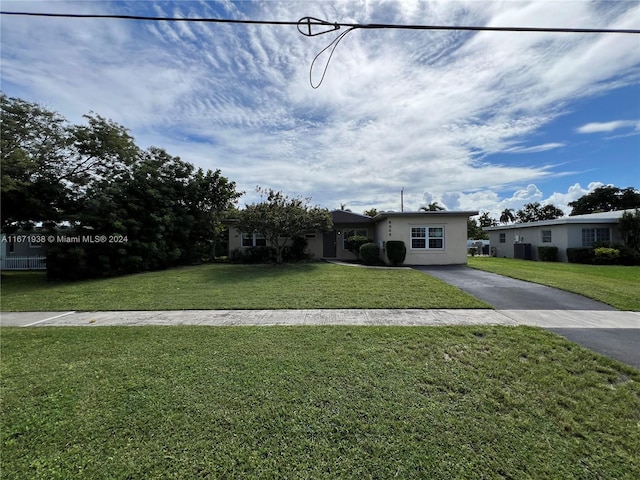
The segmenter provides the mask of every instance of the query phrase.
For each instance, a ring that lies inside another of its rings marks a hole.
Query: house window
[[[249,234],[242,233],[242,247],[247,247],[266,246],[266,241],[265,237],[261,234],[256,232],[257,233]]]
[[[411,249],[444,249],[444,227],[431,227],[425,226],[423,227],[411,227]]]
[[[610,242],[610,232],[609,228],[582,228],[582,247],[592,247],[594,243],[599,242]]]
[[[551,243],[552,241],[552,235],[551,230],[542,230],[541,233],[541,239],[542,243]]]
[[[348,251],[348,239],[353,236],[359,236],[368,237],[368,229],[364,228],[366,229],[347,229],[343,231],[343,248]]]
[[[506,233],[499,233],[499,243],[506,243]]]

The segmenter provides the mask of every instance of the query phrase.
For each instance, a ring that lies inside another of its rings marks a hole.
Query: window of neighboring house
[[[499,243],[506,243],[506,233],[499,233]]]
[[[444,249],[444,227],[433,227],[425,226],[423,227],[411,227],[411,249]]]
[[[266,246],[266,240],[264,236],[260,233],[246,234],[242,233],[242,247],[247,247]]]
[[[552,235],[551,230],[542,230],[541,233],[541,239],[542,243],[551,243],[552,241]]]
[[[582,247],[592,247],[594,243],[599,242],[610,242],[610,228],[582,228]]]
[[[343,230],[343,248],[348,251],[348,244],[347,246],[348,238],[349,238],[353,236],[361,236],[368,237],[368,229],[364,228],[366,229],[349,229]]]

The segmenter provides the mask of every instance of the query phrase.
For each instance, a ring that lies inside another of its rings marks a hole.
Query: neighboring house
[[[467,221],[470,216],[477,215],[478,211],[385,212],[379,213],[374,218],[341,210],[335,210],[331,212],[333,223],[333,230],[326,232],[310,232],[307,236],[308,246],[306,250],[316,258],[343,260],[352,260],[356,257],[345,247],[349,236],[360,235],[369,237],[380,246],[381,258],[385,263],[389,263],[386,257],[385,246],[387,240],[400,240],[404,242],[407,250],[405,265],[432,265],[467,264]],[[264,237],[258,233],[246,234],[239,232],[237,228],[230,224],[229,233],[229,251],[239,249],[267,245]]]
[[[0,234],[0,270],[42,270],[46,269],[46,242],[39,241],[45,238],[38,233],[30,232],[32,233]]]
[[[518,223],[504,226],[486,227],[482,230],[488,231],[492,254],[498,257],[538,259],[537,246],[554,246],[558,248],[558,261],[567,262],[566,248],[590,247],[596,242],[602,242],[623,243],[623,239],[618,227],[618,222],[624,211],[613,211],[592,214],[569,216],[551,220],[526,223]]]

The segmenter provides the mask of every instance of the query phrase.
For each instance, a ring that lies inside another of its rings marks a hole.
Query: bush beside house
[[[538,254],[538,259],[541,261],[558,262],[558,248],[554,246],[537,246]]]
[[[363,260],[366,265],[373,265],[379,263],[380,261],[379,255],[380,253],[378,244],[374,242],[370,242],[363,244],[360,248],[360,256]]]
[[[386,242],[386,246],[387,256],[391,264],[395,266],[400,265],[405,261],[406,255],[406,247],[404,241],[391,240]]]

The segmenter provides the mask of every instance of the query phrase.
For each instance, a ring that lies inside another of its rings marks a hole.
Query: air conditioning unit
[[[514,238],[514,242],[516,243],[520,243],[522,240],[520,235],[515,235]]]

